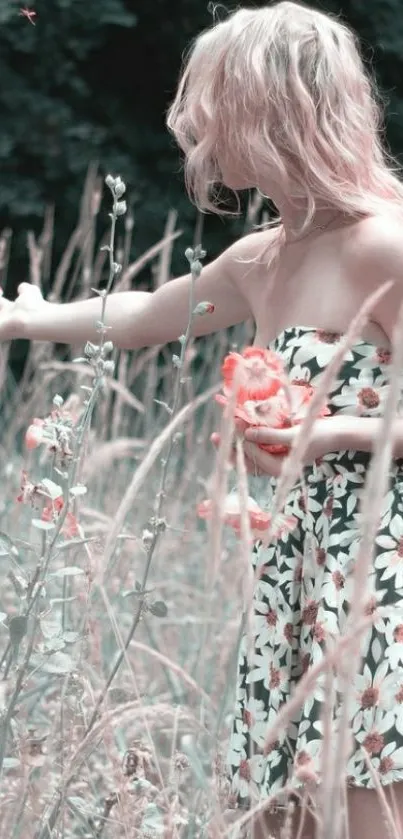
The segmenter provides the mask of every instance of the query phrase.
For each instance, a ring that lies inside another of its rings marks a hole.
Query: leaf
[[[73,487],[68,491],[74,496],[81,496],[87,493],[87,489],[88,488],[83,485],[79,485],[77,486]]]
[[[37,556],[38,556],[37,552],[34,546],[30,543],[24,540],[20,539],[16,539],[15,543],[15,547],[17,551],[17,547],[22,548],[33,553]]]
[[[68,654],[61,652],[57,652],[46,660],[42,668],[44,672],[57,675],[61,675],[69,673],[73,669],[74,665],[73,659]]]
[[[65,646],[65,641],[60,637],[54,637],[46,641],[43,645],[43,651],[46,653],[50,653],[62,650]]]
[[[20,597],[24,595],[28,588],[28,583],[24,577],[20,574],[18,574],[12,569],[10,569],[7,575],[11,582],[17,595]]]
[[[32,519],[31,523],[35,527],[40,530],[47,531],[53,530],[55,528],[55,524],[54,522],[50,522],[44,521],[41,519]]]
[[[18,767],[20,764],[20,760],[16,758],[10,757],[6,757],[3,763],[3,767],[6,769],[12,769]]]
[[[71,577],[79,575],[84,573],[84,570],[76,566],[66,566],[56,571],[51,573],[50,576],[60,578]]]
[[[146,595],[151,593],[153,589],[146,589],[143,591],[141,587],[141,583],[137,580],[135,583],[135,588],[121,592],[121,596],[124,597],[133,596],[137,597]]]
[[[51,480],[46,478],[41,481],[42,484],[48,492],[51,499],[55,500],[63,495],[63,491],[61,487]]]
[[[162,836],[164,832],[164,815],[163,813],[154,802],[150,802],[146,806],[141,826],[143,834],[150,833],[155,837]]]
[[[40,625],[43,636],[47,639],[53,638],[57,637],[61,635],[62,629],[60,622],[57,617],[50,617],[46,618],[40,618]]]
[[[18,550],[14,544],[12,540],[7,534],[0,531],[0,558],[11,555],[19,556]]]
[[[76,796],[70,796],[67,800],[67,804],[70,805],[73,809],[76,808],[79,812],[88,816],[92,814],[92,809],[88,802],[86,802],[83,798]]]
[[[80,538],[72,539],[68,540],[57,544],[57,551],[61,552],[73,547],[97,541],[97,537],[89,537],[85,539],[78,539]]]
[[[7,614],[2,612],[0,612],[0,624],[3,624],[4,622],[7,618]]]
[[[51,605],[56,604],[66,603],[75,601],[78,598],[75,596],[70,596],[72,597],[62,598],[50,598],[50,603]]]
[[[164,601],[155,601],[153,604],[149,605],[149,610],[154,616],[161,617],[166,617],[168,613],[168,609]]]
[[[74,643],[80,638],[80,634],[78,632],[70,630],[68,630],[63,633],[63,640],[67,643]]]
[[[8,627],[10,638],[11,644],[14,646],[18,646],[27,633],[27,627],[28,623],[26,614],[19,616],[14,616],[9,620]]]

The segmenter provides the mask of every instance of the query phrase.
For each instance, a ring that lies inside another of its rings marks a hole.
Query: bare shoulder
[[[363,279],[377,284],[388,279],[393,279],[403,287],[403,211],[400,219],[396,213],[386,214],[368,217],[360,222],[355,226],[349,241],[350,256],[359,276]]]
[[[257,230],[242,237],[235,242],[225,252],[228,266],[232,272],[235,280],[242,283],[247,278],[251,279],[260,275],[261,266],[265,263],[265,257],[276,237],[276,228],[262,230]]]
[[[362,292],[370,294],[389,280],[392,284],[378,304],[375,316],[390,337],[403,297],[403,212],[401,219],[396,213],[392,212],[367,218],[356,225],[349,240],[349,263],[355,283],[360,284]]]

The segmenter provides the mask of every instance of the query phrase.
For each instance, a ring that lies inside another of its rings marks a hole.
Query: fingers
[[[263,444],[281,444],[288,445],[292,443],[295,433],[294,427],[282,429],[267,427],[255,427],[253,428],[247,428],[244,433],[245,440],[252,442]]]
[[[254,443],[249,443],[245,441],[244,446],[245,457],[247,457],[254,465],[255,470],[259,469],[261,474],[265,474],[274,477],[278,477],[281,473],[284,457],[273,456],[263,451]]]
[[[24,282],[19,285],[17,291],[19,295],[25,294],[29,294],[33,296],[42,296],[39,288],[29,283]]]
[[[254,457],[249,457],[245,451],[244,447],[245,464],[247,472],[252,475],[257,476],[261,476],[267,473],[259,465]],[[212,444],[217,448],[219,447],[221,439],[220,434],[216,432],[213,432],[210,437]],[[234,444],[231,451],[230,462],[234,467],[236,464],[236,455],[235,444]],[[257,447],[253,447],[252,446],[253,450]]]

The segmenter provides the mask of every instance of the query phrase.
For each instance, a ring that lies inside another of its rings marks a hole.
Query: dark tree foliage
[[[174,273],[187,269],[182,253],[191,240],[196,214],[184,191],[180,155],[165,127],[165,111],[173,96],[184,52],[193,38],[213,21],[213,5],[216,19],[226,16],[226,7],[200,0],[47,0],[33,0],[29,7],[36,11],[35,26],[22,14],[17,0],[0,0],[0,108],[1,112],[0,151],[1,178],[0,199],[0,226],[10,225],[15,231],[11,272],[15,282],[26,268],[25,229],[40,230],[46,203],[53,202],[56,208],[56,257],[62,252],[76,219],[80,195],[89,162],[98,160],[103,173],[120,174],[126,182],[136,221],[134,244],[137,255],[161,237],[168,210],[175,206],[184,235],[175,248]],[[356,29],[362,40],[365,55],[373,64],[388,105],[388,140],[395,155],[403,148],[403,16],[399,10],[400,0],[321,0],[316,7],[339,14]],[[204,239],[210,259],[241,231],[241,223],[206,217]],[[260,7],[263,2],[244,0],[243,6]]]

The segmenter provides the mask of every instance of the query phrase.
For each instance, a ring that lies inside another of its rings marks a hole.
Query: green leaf
[[[56,571],[51,573],[50,576],[60,578],[71,577],[83,574],[84,570],[76,566],[66,566]]]
[[[50,603],[51,605],[56,604],[66,603],[75,601],[77,599],[75,595],[70,597],[64,598],[50,598]]]
[[[72,806],[72,808],[76,808],[79,812],[89,817],[92,813],[92,808],[89,803],[82,798],[77,796],[70,796],[67,800],[67,804]]]
[[[150,833],[156,837],[162,836],[164,832],[164,815],[163,813],[154,802],[150,802],[145,808],[144,815],[141,826],[141,833]]]
[[[74,643],[80,638],[80,634],[78,632],[71,630],[66,630],[63,634],[63,640],[67,643]]]
[[[20,760],[16,758],[10,757],[6,757],[3,763],[3,767],[6,769],[13,769],[19,766],[20,766]]]
[[[61,552],[74,547],[92,542],[97,541],[97,537],[89,537],[85,539],[79,539],[79,538],[67,540],[63,542],[57,543],[57,551]]]
[[[8,626],[10,637],[11,644],[14,646],[18,646],[27,633],[27,628],[28,622],[26,614],[19,616],[13,616],[9,621]]]
[[[0,531],[0,558],[5,557],[11,555],[15,556],[19,556],[18,550],[11,538],[7,534]]]
[[[55,524],[54,522],[50,522],[44,521],[41,519],[32,519],[31,524],[36,528],[40,530],[47,531],[53,530],[55,528]]]
[[[57,652],[46,660],[42,668],[43,671],[51,674],[60,675],[67,674],[73,669],[74,665],[73,659],[68,654],[61,652]]]
[[[22,574],[18,574],[12,569],[10,569],[7,575],[11,582],[18,597],[22,597],[26,592],[28,588],[28,583]]]
[[[43,636],[47,639],[53,638],[57,637],[61,635],[62,629],[59,619],[55,617],[40,618],[40,625]]]
[[[149,610],[154,616],[161,617],[166,617],[168,613],[168,609],[164,601],[155,601],[153,604],[149,605]]]
[[[78,486],[73,487],[68,491],[74,496],[81,496],[87,493],[87,487],[86,487],[82,485],[78,485]]]
[[[42,484],[48,492],[51,499],[55,500],[63,495],[63,491],[61,487],[51,480],[46,478],[41,481]]]
[[[65,645],[63,638],[55,637],[44,642],[43,647],[44,652],[47,653],[55,652],[64,649]]]

